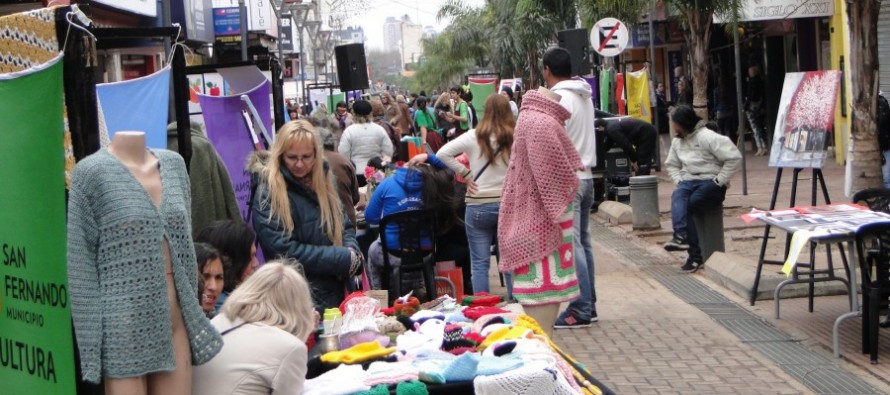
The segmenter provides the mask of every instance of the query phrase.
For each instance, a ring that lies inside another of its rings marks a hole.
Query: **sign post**
[[[624,23],[614,18],[609,17],[599,20],[593,27],[590,36],[590,41],[594,50],[603,57],[613,57],[622,53],[627,46],[629,38],[629,31]]]

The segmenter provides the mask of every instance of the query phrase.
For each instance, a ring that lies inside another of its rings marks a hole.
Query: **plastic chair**
[[[435,254],[437,222],[435,214],[429,210],[413,210],[391,214],[382,218],[380,224],[380,237],[384,263],[382,284],[388,287],[390,304],[403,293],[401,289],[401,273],[406,272],[421,272],[426,290],[426,302],[435,298],[436,291],[435,282]],[[388,247],[387,232],[392,226],[397,228],[398,240],[400,248],[393,250]],[[399,257],[401,262],[399,266],[391,266],[390,261],[390,256]]]
[[[876,364],[878,351],[879,314],[882,307],[890,305],[890,222],[864,225],[857,230],[855,239],[860,269],[863,298],[862,312],[863,316],[863,336],[862,341],[863,353],[870,353],[871,364]]]
[[[852,203],[863,203],[868,206],[870,210],[879,212],[890,213],[890,189],[882,188],[868,188],[855,193],[852,198]]]

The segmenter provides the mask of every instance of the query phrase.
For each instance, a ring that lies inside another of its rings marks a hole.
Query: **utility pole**
[[[248,53],[247,49],[248,43],[248,30],[247,9],[245,4],[245,0],[239,0],[239,7],[241,42],[241,61],[248,61]]]

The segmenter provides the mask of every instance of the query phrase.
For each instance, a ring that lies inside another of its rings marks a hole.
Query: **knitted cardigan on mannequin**
[[[562,241],[562,234],[558,221],[574,198],[579,182],[575,172],[582,167],[581,160],[565,130],[564,123],[572,115],[558,103],[535,91],[530,91],[524,96],[523,105],[515,129],[510,165],[505,180],[499,215],[498,234],[500,254],[499,270],[503,272],[509,272],[541,260],[548,254],[557,249]]]

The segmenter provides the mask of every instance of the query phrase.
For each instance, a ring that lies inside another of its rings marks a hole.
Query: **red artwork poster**
[[[770,158],[770,167],[821,168],[824,164],[827,157],[826,147],[829,136],[833,131],[834,118],[841,72],[832,70],[786,73],[773,140]]]

